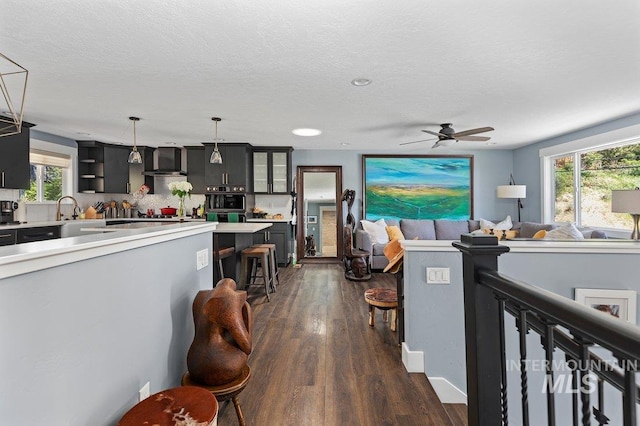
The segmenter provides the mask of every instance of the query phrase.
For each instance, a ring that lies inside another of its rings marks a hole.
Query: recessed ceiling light
[[[371,84],[372,80],[365,78],[356,78],[351,81],[351,83],[352,85],[357,86],[366,86],[370,84]]]
[[[292,130],[293,135],[304,136],[317,136],[321,134],[322,133],[321,131],[317,129],[307,128],[300,128]]]

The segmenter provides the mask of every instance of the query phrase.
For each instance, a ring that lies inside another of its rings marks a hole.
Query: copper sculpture
[[[219,281],[215,289],[199,291],[193,303],[193,312],[195,327],[195,335],[187,356],[187,365],[190,376],[195,382],[210,386],[226,384],[238,378],[247,366],[247,360],[252,348],[252,333],[253,323],[251,307],[247,301],[247,293],[243,291],[237,291],[235,281],[226,278]]]

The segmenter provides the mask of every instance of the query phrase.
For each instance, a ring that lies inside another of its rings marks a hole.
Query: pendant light
[[[223,162],[222,157],[218,149],[218,141],[222,141],[224,139],[219,139],[218,136],[218,124],[221,120],[221,118],[217,117],[212,117],[212,119],[215,123],[215,136],[214,140],[215,144],[214,149],[210,157],[210,163],[215,164],[222,164]]]
[[[133,147],[131,152],[128,158],[128,163],[135,164],[142,164],[142,158],[140,153],[137,149],[136,136],[136,122],[141,119],[137,117],[129,117],[130,120],[133,121]]]

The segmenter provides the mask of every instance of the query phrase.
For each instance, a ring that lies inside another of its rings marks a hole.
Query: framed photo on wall
[[[473,218],[473,155],[363,155],[363,218],[367,220],[390,219],[434,219],[467,220]]]
[[[307,223],[310,224],[316,224],[317,222],[317,216],[315,215],[309,215],[311,216],[307,216]]]
[[[576,288],[574,299],[578,302],[582,304],[607,313],[613,316],[635,324],[636,324],[636,301],[637,295],[636,291],[630,290],[594,289],[586,289]]]

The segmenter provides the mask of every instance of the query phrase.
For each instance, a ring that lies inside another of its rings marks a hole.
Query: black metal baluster
[[[543,340],[543,346],[545,350],[546,366],[547,392],[547,410],[548,426],[555,426],[555,409],[554,386],[553,359],[554,345],[554,330],[555,324],[551,323],[547,319],[542,319],[545,325],[545,334]]]
[[[572,369],[572,389],[573,391],[572,396],[572,400],[573,426],[578,426],[579,422],[578,407],[578,398],[579,378],[577,364],[576,367]],[[567,361],[571,360],[567,356]]]
[[[501,382],[501,398],[502,420],[502,426],[508,426],[508,408],[507,387],[506,364],[505,334],[504,320],[505,304],[505,298],[496,295],[496,299],[498,300],[499,310],[499,335],[501,359],[501,371],[502,375]]]
[[[579,352],[578,369],[580,372],[580,378],[581,382],[579,387],[580,391],[581,407],[581,419],[583,426],[591,426],[591,411],[589,391],[588,385],[589,381],[589,367],[590,369],[589,360],[590,360],[589,353],[589,346],[592,344],[579,336],[576,336],[576,341],[579,345]]]
[[[636,415],[636,402],[638,394],[636,383],[636,378],[635,376],[637,368],[637,360],[629,360],[623,359],[623,365],[625,373],[624,378],[624,384],[625,390],[623,396],[623,410],[624,426],[636,426],[637,422]]]
[[[594,408],[594,417],[598,422],[599,426],[608,425],[610,421],[604,413],[604,380],[598,376],[598,408]]]
[[[516,319],[516,326],[519,332],[520,365],[521,394],[522,410],[522,422],[523,426],[529,426],[528,396],[528,380],[526,367],[527,365],[527,353],[526,338],[528,333],[527,316],[527,310],[518,307],[518,311],[519,315]]]

